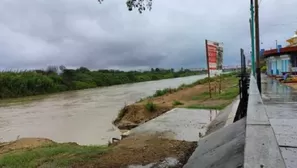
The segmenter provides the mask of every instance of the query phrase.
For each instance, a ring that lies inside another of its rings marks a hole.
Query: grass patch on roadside
[[[12,152],[4,154],[0,157],[0,167],[19,168],[24,167],[28,168],[43,167],[69,167],[74,164],[79,163],[90,162],[94,161],[98,159],[98,155],[100,155],[108,151],[110,149],[106,146],[81,146],[74,144],[55,144],[28,150]]]
[[[157,105],[152,102],[147,102],[145,105],[146,110],[150,112],[152,112],[156,111],[157,107]]]

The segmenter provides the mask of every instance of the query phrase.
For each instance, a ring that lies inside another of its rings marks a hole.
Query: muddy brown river
[[[146,82],[113,86],[109,87],[98,88],[67,92],[56,94],[48,95],[36,100],[25,103],[12,105],[7,105],[0,108],[0,141],[8,141],[15,140],[19,137],[39,137],[48,138],[58,142],[75,142],[82,145],[97,145],[106,144],[111,137],[119,137],[120,133],[118,129],[111,124],[117,115],[120,109],[126,104],[130,104],[142,98],[152,95],[157,89],[161,89],[169,87],[177,87],[184,83],[188,84],[206,77],[206,75],[198,75],[200,76],[195,76]]]

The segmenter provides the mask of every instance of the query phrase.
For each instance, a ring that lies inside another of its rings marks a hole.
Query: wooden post
[[[207,46],[208,42],[209,41],[205,40],[206,54],[207,68],[208,74],[209,88],[209,92],[210,98],[212,98],[211,89],[210,73],[209,64],[208,49],[208,44]]]
[[[221,94],[222,86],[222,75],[220,73],[219,80],[220,83],[219,84],[219,94]]]

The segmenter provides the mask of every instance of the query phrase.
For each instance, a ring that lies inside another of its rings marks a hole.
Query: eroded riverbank
[[[157,91],[153,97],[149,97],[133,104],[125,106],[119,113],[114,123],[119,129],[128,130],[146,122],[172,109],[177,107],[195,109],[213,109],[220,110],[224,108],[231,103],[238,94],[238,81],[236,76],[232,74],[224,75],[221,79],[221,93],[217,90],[216,92],[214,87],[219,88],[218,77],[212,79],[211,85],[214,88],[211,99],[208,91],[209,89],[208,80],[201,80],[197,82],[193,85],[185,85],[176,89],[168,89],[164,91]]]

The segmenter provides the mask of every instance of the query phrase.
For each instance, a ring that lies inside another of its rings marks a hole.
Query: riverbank
[[[13,98],[46,94],[53,93],[91,88],[109,86],[124,84],[158,80],[190,76],[202,74],[207,73],[204,71],[192,71],[185,69],[179,71],[175,71],[172,69],[161,69],[157,68],[150,71],[138,72],[140,71],[131,71],[127,72],[116,70],[100,70],[92,71],[84,67],[76,69],[64,69],[58,73],[58,67],[51,67],[46,70],[18,71],[4,71],[0,72],[0,100],[2,99]]]
[[[211,99],[209,93],[209,89],[208,78],[196,81],[192,84],[186,85],[182,85],[177,88],[168,88],[163,90],[159,90],[152,96],[130,105],[123,107],[114,122],[117,127],[122,130],[129,130],[138,126],[139,125],[159,116],[164,113],[174,108],[178,107],[182,108],[201,109],[213,109],[220,110],[224,108],[231,103],[234,98],[238,95],[238,80],[235,74],[224,74],[221,78],[215,77],[211,78],[212,94]],[[219,80],[221,80],[221,92],[218,91],[219,85]]]

